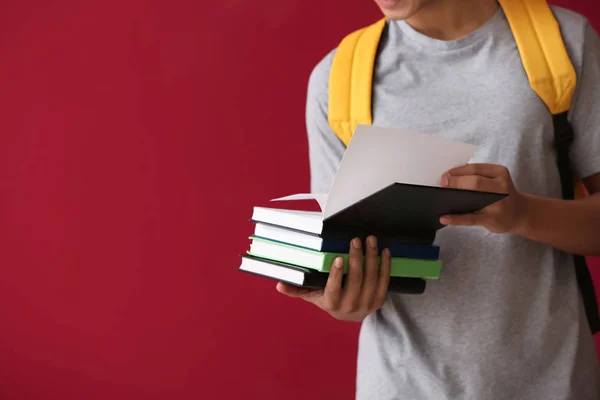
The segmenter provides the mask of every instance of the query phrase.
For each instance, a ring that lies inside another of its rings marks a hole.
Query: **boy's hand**
[[[439,221],[444,225],[467,226],[481,226],[494,233],[509,233],[517,231],[524,218],[527,200],[525,196],[518,192],[515,188],[509,170],[502,166],[491,164],[471,164],[449,170],[442,177],[442,187],[502,193],[507,193],[508,197],[481,210],[472,214],[443,216]]]
[[[356,238],[351,243],[347,276],[344,287],[342,289],[342,279],[344,272],[342,259],[336,259],[330,273],[326,286],[323,290],[312,290],[295,287],[284,283],[278,283],[277,290],[282,293],[291,297],[301,298],[315,305],[337,319],[347,321],[360,322],[371,313],[376,311],[382,307],[385,301],[391,272],[391,260],[389,250],[385,249],[382,253],[380,266],[378,259],[377,238],[370,236],[366,242],[366,253],[363,257],[362,245],[360,239]]]

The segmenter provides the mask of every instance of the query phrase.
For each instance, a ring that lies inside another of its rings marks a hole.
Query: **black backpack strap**
[[[574,138],[573,129],[568,117],[568,112],[553,115],[554,129],[554,142],[557,155],[557,162],[561,183],[562,195],[564,199],[569,200],[574,199],[574,175],[571,166],[569,155],[569,150]],[[577,281],[584,305],[587,318],[592,334],[594,334],[600,331],[600,319],[595,290],[590,272],[584,256],[578,255],[573,255]]]

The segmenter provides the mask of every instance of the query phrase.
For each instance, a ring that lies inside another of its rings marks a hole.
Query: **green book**
[[[322,252],[256,237],[253,236],[248,254],[252,256],[265,259],[311,269],[321,272],[329,272],[334,261],[338,257],[344,258],[344,271],[347,272],[349,254]],[[408,258],[392,257],[391,276],[396,277],[405,277],[431,279],[439,279],[441,272],[442,264],[440,260],[425,260]]]

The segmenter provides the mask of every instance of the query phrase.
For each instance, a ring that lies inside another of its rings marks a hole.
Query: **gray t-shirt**
[[[537,400],[568,399],[583,400],[600,398],[600,372],[593,340],[580,299],[571,257],[546,245],[510,234],[492,234],[481,228],[446,227],[437,234],[436,244],[441,246],[442,276],[439,281],[429,281],[425,295],[390,295],[382,310],[369,316],[362,325],[359,342],[356,398],[362,400],[412,399]],[[424,36],[402,21],[387,22],[374,74],[373,124],[377,126],[405,128],[475,144],[477,148],[473,161],[500,164],[509,168],[518,190],[548,197],[561,197],[560,183],[553,148],[553,125],[550,113],[530,87],[510,28],[503,12],[499,10],[494,17],[474,33],[455,41],[441,41]],[[578,75],[578,88],[570,114],[576,137],[572,150],[572,159],[578,175],[584,177],[600,172],[600,39],[585,18],[571,11],[554,8]],[[313,69],[308,87],[307,118],[312,191],[328,192],[345,148],[327,123],[328,81],[334,50]]]

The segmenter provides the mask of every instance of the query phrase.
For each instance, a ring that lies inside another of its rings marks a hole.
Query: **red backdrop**
[[[215,2],[142,0],[122,1],[6,1],[0,2],[0,383],[1,399],[239,399],[350,399],[353,393],[357,326],[333,321],[310,306],[278,296],[273,283],[237,273],[238,254],[247,248],[252,206],[279,195],[308,190],[308,164],[304,125],[304,98],[309,70],[344,34],[380,16],[370,0],[356,5],[317,0],[244,2],[229,0]],[[587,14],[599,26],[600,14],[594,0],[581,0],[568,6]]]

